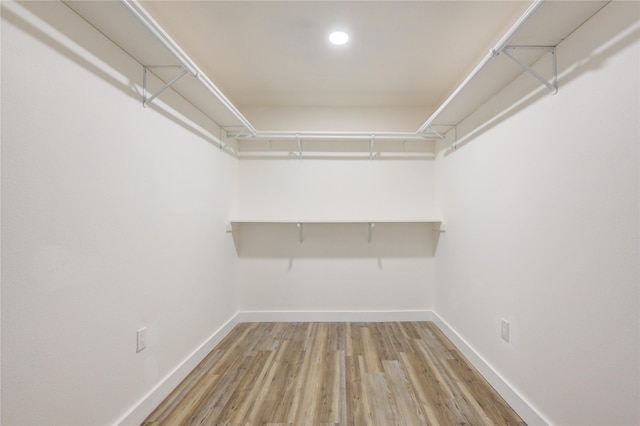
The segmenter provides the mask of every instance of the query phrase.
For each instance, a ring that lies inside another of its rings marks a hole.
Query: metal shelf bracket
[[[181,65],[158,65],[156,66],[143,66],[143,106],[146,107],[150,103],[157,97],[167,89],[169,88],[189,71]],[[161,68],[172,68],[182,70],[176,76],[150,96],[148,96],[147,81],[147,74],[148,70],[153,69],[158,69]]]
[[[501,51],[507,56],[519,65],[526,71],[550,89],[556,95],[558,91],[557,70],[556,51],[556,46],[532,46],[508,45]],[[551,59],[552,61],[551,67],[552,67],[551,73],[552,75],[550,80],[544,77],[514,55],[511,51],[521,49],[519,50],[529,49],[541,49],[548,50],[548,53],[552,55]]]
[[[369,144],[369,160],[372,160],[373,156],[373,152],[375,139],[375,135],[371,135],[371,138]]]
[[[296,138],[298,147],[300,161],[301,160],[303,159],[303,144],[301,139],[300,138],[299,134],[296,134]]]
[[[299,235],[299,239],[300,243],[303,243],[303,224],[300,222],[299,221],[296,225],[296,226],[298,230]]]
[[[368,243],[371,243],[372,239],[372,237],[373,231],[375,227],[375,223],[371,222],[369,223],[368,238]]]
[[[453,125],[449,124],[450,125],[430,125],[425,128],[424,132],[429,131],[434,134],[436,138],[448,144],[450,148],[455,148],[455,144],[457,141],[457,125]],[[453,141],[449,141],[446,135],[450,130],[454,131]],[[444,127],[446,128],[444,132],[435,130],[434,126]]]

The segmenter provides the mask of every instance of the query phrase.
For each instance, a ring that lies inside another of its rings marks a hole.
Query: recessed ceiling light
[[[347,43],[349,39],[349,35],[346,33],[342,31],[335,31],[330,34],[329,37],[330,42],[335,45],[343,45]]]

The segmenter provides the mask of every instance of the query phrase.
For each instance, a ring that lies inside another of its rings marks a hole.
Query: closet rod
[[[280,132],[276,133],[264,132],[258,132],[253,126],[231,102],[211,81],[180,48],[174,41],[140,4],[138,0],[119,0],[138,20],[176,59],[186,69],[205,86],[240,123],[249,131],[250,136],[235,136],[239,139],[296,139],[296,133]],[[440,138],[425,134],[431,126],[435,126],[434,122],[440,115],[470,82],[487,64],[491,59],[500,54],[510,41],[520,29],[531,17],[545,0],[535,0],[532,4],[518,20],[456,89],[415,133],[375,133],[369,132],[361,134],[345,132],[331,132],[299,133],[301,137],[309,139],[370,139],[373,133],[377,139],[402,140],[433,140]]]
[[[536,11],[542,4],[545,0],[536,0],[525,12],[518,20],[505,34],[476,67],[458,87],[432,115],[427,120],[418,130],[417,133],[425,132],[429,128],[442,112],[459,94],[470,82],[487,64],[490,60],[499,55],[509,42],[526,22],[531,18]]]
[[[251,134],[256,135],[256,130],[251,124],[217,87],[211,81],[183,51],[177,44],[138,2],[137,0],[121,0],[121,2],[156,39],[169,51],[184,68],[204,85],[206,89],[214,95],[223,105]]]
[[[412,140],[416,141],[435,140],[441,139],[436,135],[421,134],[410,132],[400,132],[396,133],[388,132],[383,132],[377,133],[373,132],[306,132],[263,132],[259,131],[254,135],[238,135],[228,134],[228,136],[243,140],[258,140],[262,139],[279,140],[294,140],[298,139],[315,140],[334,140],[338,139],[349,140],[363,140],[370,141],[373,136],[377,140]]]

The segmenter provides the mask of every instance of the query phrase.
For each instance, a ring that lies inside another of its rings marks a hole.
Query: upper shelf
[[[545,1],[537,0],[487,54],[484,58],[449,97],[420,128],[418,132],[431,128],[446,130],[455,126],[517,77],[526,72],[536,72],[529,68],[550,52],[555,55],[555,48],[574,31],[606,5],[610,1]],[[549,86],[555,85],[553,93],[557,92],[557,81],[553,81],[556,70],[552,69],[545,78]]]
[[[435,139],[444,139],[445,134],[504,87],[524,72],[531,72],[535,78],[544,80],[529,67],[549,53],[556,54],[552,49],[605,5],[608,1],[535,1],[524,14],[498,42],[472,72],[415,133],[391,133],[361,132],[357,134],[341,132],[309,132],[302,134],[294,130],[275,133],[256,130],[241,113],[182,50],[137,1],[124,0],[120,2],[78,1],[65,1],[65,3],[144,66],[179,65],[186,69],[185,76],[168,85],[212,119],[220,128],[219,142],[223,145],[234,139],[239,146],[238,157],[272,157],[273,153],[304,158],[305,150],[313,144],[334,141],[356,141],[360,143],[325,149],[318,149],[315,156],[321,158],[335,152],[351,152],[369,159],[387,156],[391,153],[398,153],[400,158],[433,157]],[[171,82],[177,75],[175,68],[154,68],[148,70],[165,82]],[[553,87],[555,83],[553,74],[544,84]],[[253,148],[256,141],[263,141],[257,151]],[[407,144],[415,144],[408,149]]]
[[[155,35],[132,13],[127,5],[131,5],[141,8],[136,2],[104,1],[91,1],[78,0],[63,2],[91,24],[127,53],[144,66],[171,65],[181,65],[179,58],[164,45],[157,36],[169,36],[162,29],[158,27],[159,34]],[[243,122],[222,102],[205,87],[202,81],[191,74],[183,77],[173,84],[172,88],[199,109],[220,126],[231,128],[244,128]],[[154,69],[153,73],[166,82],[170,81],[176,74],[176,69]],[[142,84],[142,68],[140,78]],[[187,56],[179,50],[182,55]]]

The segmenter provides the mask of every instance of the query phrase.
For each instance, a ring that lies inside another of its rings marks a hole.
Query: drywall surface
[[[255,259],[239,258],[238,287],[238,295],[241,311],[254,312],[322,312],[328,315],[324,321],[328,321],[333,313],[347,312],[380,313],[402,311],[427,311],[432,307],[434,266],[433,259],[381,259],[375,257],[356,259],[351,258],[297,259]]]
[[[431,305],[433,285],[433,258],[439,233],[426,224],[377,223],[369,239],[369,221],[426,219],[438,217],[433,198],[434,176],[433,162],[428,160],[241,160],[239,218],[294,221],[288,224],[242,224],[234,237],[239,256],[238,271],[238,298],[242,311],[363,311],[428,309]],[[295,225],[295,221],[344,221],[359,220],[363,223],[303,224],[303,242]]]
[[[434,201],[434,161],[422,160],[320,160],[291,158],[286,160],[244,160],[240,162],[239,216],[245,218],[306,220],[310,219],[341,220],[361,220],[379,219],[398,220],[438,216]]]
[[[260,130],[273,130],[294,129],[298,131],[346,131],[413,132],[420,127],[427,117],[433,112],[433,108],[417,107],[359,107],[349,106],[313,107],[256,106],[242,106],[243,111],[253,124]]]
[[[437,161],[438,192],[449,230],[441,236],[437,250],[435,311],[548,421],[557,425],[640,424],[638,405],[639,394],[639,149],[639,4],[635,2],[611,2],[558,47],[559,94],[536,94],[510,111],[504,111],[500,120],[484,124],[479,118],[488,110],[495,113],[515,99],[518,91],[536,83],[530,75],[524,75],[460,127],[461,133],[472,135],[453,152],[440,155]],[[510,322],[510,342],[500,339],[500,319]]]
[[[169,90],[155,106],[143,109],[139,95],[143,68],[60,2],[2,3],[2,424],[91,425],[115,423],[236,313],[234,282],[236,256],[232,238],[223,229],[237,190],[237,161],[206,140],[206,129],[214,126]],[[147,326],[146,349],[136,354],[136,330]]]
[[[299,242],[299,234],[294,224],[243,224],[236,237],[239,250],[238,271],[238,298],[241,311],[307,312],[354,312],[421,311],[432,308],[434,269],[434,255],[437,233],[430,225],[398,224],[377,224],[368,243],[368,223],[355,224],[303,224],[303,242]]]

